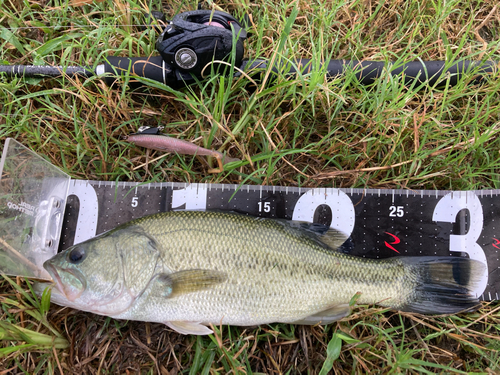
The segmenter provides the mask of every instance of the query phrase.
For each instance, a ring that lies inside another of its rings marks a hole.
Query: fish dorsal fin
[[[184,294],[207,289],[226,280],[227,276],[225,272],[213,270],[195,269],[191,270],[186,270],[180,271],[170,274],[162,274],[158,276],[157,281],[160,285],[163,297],[172,298]]]
[[[299,321],[292,322],[295,324],[308,325],[314,325],[319,323],[324,324],[328,324],[341,319],[349,315],[351,311],[349,304],[339,304],[341,305],[336,305],[312,315],[304,318]]]
[[[305,237],[315,242],[322,247],[337,250],[345,243],[349,236],[339,230],[323,224],[306,222],[306,221],[280,219],[272,218],[265,218],[256,216],[252,218],[258,221],[271,221],[280,224],[290,233],[298,237]],[[205,211],[208,212],[222,213],[226,215],[243,216],[247,218],[251,218],[253,217],[242,213],[234,211],[226,211],[212,208]]]
[[[172,321],[164,323],[169,327],[177,332],[182,334],[205,335],[211,334],[214,332],[210,328],[198,322],[178,321]]]
[[[279,220],[283,225],[288,226],[293,230],[297,231],[303,235],[322,245],[334,250],[338,249],[348,238],[346,234],[338,230],[322,224],[290,220],[292,221],[284,220]]]

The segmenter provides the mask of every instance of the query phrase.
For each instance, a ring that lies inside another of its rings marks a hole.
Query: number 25
[[[390,210],[389,215],[391,217],[403,217],[404,215],[404,207],[402,206],[390,206],[389,209]]]

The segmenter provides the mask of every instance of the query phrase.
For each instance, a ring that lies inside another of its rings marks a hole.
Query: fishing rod
[[[162,83],[172,88],[179,88],[187,86],[203,79],[203,71],[208,65],[218,62],[232,63],[237,69],[236,76],[242,71],[252,74],[252,78],[257,81],[264,75],[258,73],[266,70],[271,62],[264,59],[244,59],[244,43],[248,35],[244,27],[236,18],[225,12],[208,10],[195,10],[177,14],[166,26],[156,42],[157,56],[135,57],[124,57],[108,56],[103,64],[97,65],[95,69],[87,67],[71,66],[0,65],[0,73],[10,77],[59,77],[63,76],[87,78],[97,76],[105,81],[110,86],[114,85],[119,77],[129,74]],[[443,61],[413,61],[396,66],[395,62],[344,60],[329,60],[324,67],[328,78],[340,77],[351,70],[360,84],[370,85],[388,69],[392,76],[400,76],[405,85],[420,84],[426,83],[431,86],[445,84],[456,85],[464,75],[471,72],[475,73],[472,83],[481,83],[487,75],[493,73],[497,67],[497,62],[489,61],[482,62],[469,60],[447,63]],[[311,71],[312,59],[298,59],[290,63],[274,63],[271,68],[274,73],[282,72],[288,76]],[[134,87],[142,84],[133,80],[129,84]]]

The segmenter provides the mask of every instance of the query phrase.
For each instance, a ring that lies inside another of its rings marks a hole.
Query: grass
[[[354,187],[420,189],[499,189],[500,81],[495,73],[484,86],[469,85],[472,74],[454,87],[404,87],[400,79],[385,74],[371,88],[359,85],[352,74],[326,82],[318,60],[332,58],[396,61],[456,59],[499,60],[500,12],[494,2],[462,1],[294,1],[260,0],[255,2],[222,0],[205,4],[238,16],[251,15],[251,36],[246,44],[246,55],[288,61],[298,57],[312,58],[314,70],[289,82],[282,76],[250,90],[244,77],[234,81],[213,75],[191,88],[176,91],[152,84],[148,93],[106,87],[99,79],[15,80],[0,79],[0,138],[14,137],[75,178],[119,181],[241,183],[312,187]],[[498,303],[485,304],[478,312],[445,317],[427,317],[359,306],[350,317],[325,327],[308,327],[279,324],[257,327],[219,327],[211,337],[180,336],[160,324],[120,321],[53,306],[47,309],[47,296],[41,304],[31,293],[28,283],[2,281],[0,287],[2,349],[0,370],[12,373],[206,373],[340,373],[499,373],[500,316]],[[0,0],[0,63],[96,66],[106,55],[145,56],[154,51],[155,32],[140,30],[145,8],[165,10],[168,18],[181,11],[196,9],[196,2],[109,0],[76,7],[66,0],[42,1]],[[243,161],[228,165],[222,174],[207,174],[216,161],[180,155],[163,155],[128,145],[120,136],[136,131],[140,125],[164,125],[167,134],[227,153]]]

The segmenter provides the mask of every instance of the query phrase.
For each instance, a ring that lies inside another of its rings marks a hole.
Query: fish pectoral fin
[[[328,324],[339,320],[349,315],[351,311],[349,304],[343,304],[339,305],[336,305],[327,309],[307,317],[299,321],[293,322],[293,324],[308,325],[314,325],[319,323],[324,324]]]
[[[207,289],[225,281],[227,277],[226,273],[221,271],[198,269],[191,270],[186,270],[180,271],[170,274],[163,274],[159,275],[158,280],[161,284],[163,292],[163,296],[170,298],[184,294]]]
[[[211,329],[201,323],[197,322],[181,321],[171,321],[164,323],[169,327],[177,332],[182,334],[205,335],[212,334],[213,332]]]

